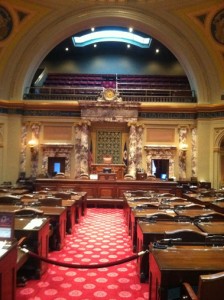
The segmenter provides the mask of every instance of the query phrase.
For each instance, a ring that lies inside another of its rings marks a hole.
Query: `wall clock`
[[[116,94],[115,90],[111,88],[106,89],[103,93],[103,96],[105,100],[111,101],[115,99],[117,95]]]

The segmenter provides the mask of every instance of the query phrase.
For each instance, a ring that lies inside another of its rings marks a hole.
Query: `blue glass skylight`
[[[152,39],[147,37],[147,38],[141,36],[130,32],[121,31],[117,30],[102,30],[104,31],[93,32],[77,37],[76,36],[72,37],[72,39],[74,46],[78,47],[82,47],[100,42],[122,42],[135,45],[136,46],[143,48],[149,48],[151,43]]]

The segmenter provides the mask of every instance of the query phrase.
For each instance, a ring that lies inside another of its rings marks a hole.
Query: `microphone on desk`
[[[149,216],[146,215],[147,222],[148,221],[151,223],[157,222],[156,221],[158,217],[159,216],[155,216],[151,215],[153,216],[149,215]]]
[[[216,199],[215,198],[214,203],[219,202],[224,202],[224,197],[220,197]]]
[[[163,249],[167,249],[165,248],[170,247],[172,246],[174,242],[181,242],[182,240],[182,238],[168,238],[166,239],[167,238],[163,239],[154,243],[153,246],[154,248]]]
[[[213,216],[201,216],[197,217],[194,221],[194,223],[199,223],[204,221],[204,222],[208,221],[207,222],[213,219]]]
[[[185,206],[183,205],[176,205],[175,208],[175,210],[181,210],[185,208]]]
[[[182,238],[165,238],[160,241],[166,242],[173,241],[182,241]]]
[[[166,239],[167,238],[163,239],[162,238],[161,242],[167,244],[168,246],[172,246],[175,242],[181,242],[182,240],[182,238],[168,238]]]

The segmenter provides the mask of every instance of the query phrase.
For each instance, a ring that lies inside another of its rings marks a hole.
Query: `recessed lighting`
[[[65,51],[69,51],[69,48],[67,47],[66,46]]]
[[[93,28],[92,26],[91,31],[94,32],[95,30],[94,26]]]
[[[154,51],[157,53],[161,52],[160,51],[158,48]]]
[[[127,44],[127,48],[131,48],[130,44]]]
[[[94,48],[98,47],[97,46],[97,44],[94,44]]]
[[[129,29],[129,32],[133,32],[133,28],[131,26]]]

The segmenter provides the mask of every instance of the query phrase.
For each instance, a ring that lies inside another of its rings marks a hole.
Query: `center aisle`
[[[106,268],[90,269],[82,269],[68,268],[50,265],[47,273],[42,276],[41,280],[30,280],[24,288],[17,288],[17,295],[16,300],[68,300],[72,299],[87,300],[99,299],[114,300],[128,299],[131,300],[144,300],[149,298],[149,285],[140,283],[139,278],[136,272],[136,260]],[[67,235],[65,246],[61,251],[54,251],[49,254],[49,259],[57,260],[63,263],[85,264],[100,264],[108,262],[115,262],[133,255],[131,241],[128,235],[122,209],[112,209],[88,208],[86,215],[75,228],[75,232],[71,235]]]

